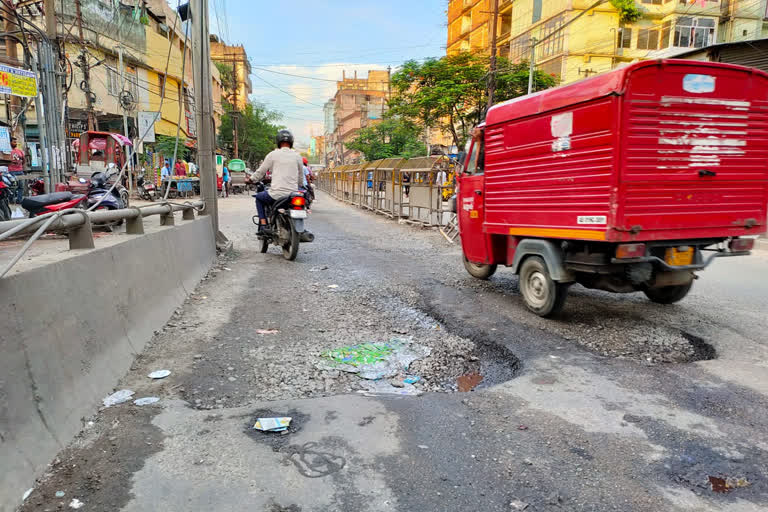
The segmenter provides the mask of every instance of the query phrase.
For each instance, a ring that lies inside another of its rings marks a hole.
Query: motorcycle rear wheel
[[[296,230],[292,219],[288,219],[290,231],[289,239],[282,245],[283,251],[283,255],[286,260],[293,261],[297,258],[300,242],[300,238],[299,234]]]
[[[0,221],[10,221],[12,218],[12,214],[10,210],[9,204],[7,200],[3,199],[4,200],[0,200]]]

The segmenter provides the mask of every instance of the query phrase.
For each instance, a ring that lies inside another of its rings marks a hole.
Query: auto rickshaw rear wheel
[[[469,261],[465,255],[463,259],[465,267],[469,274],[478,279],[485,280],[489,279],[497,270],[497,264],[486,264],[474,263]]]

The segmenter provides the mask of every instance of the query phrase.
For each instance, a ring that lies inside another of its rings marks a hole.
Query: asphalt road
[[[691,295],[679,306],[661,307],[635,295],[613,295],[574,287],[562,318],[544,321],[526,312],[517,293],[517,279],[502,270],[488,283],[475,281],[462,268],[459,251],[435,232],[404,225],[342,205],[322,194],[309,222],[317,241],[302,247],[297,262],[285,262],[275,249],[258,254],[252,234],[250,197],[222,201],[222,229],[235,240],[237,255],[220,263],[146,349],[119,387],[162,399],[156,405],[139,407],[129,403],[102,410],[84,422],[83,434],[52,463],[51,471],[26,500],[23,511],[67,509],[74,498],[88,511],[464,511],[768,511],[768,317],[768,253],[716,262],[697,282]],[[431,352],[429,356],[413,363],[409,373],[420,375],[419,396],[366,394],[363,378],[327,367],[324,350],[366,342],[385,342],[403,338]],[[292,428],[284,435],[253,431],[256,417],[292,416]],[[458,376],[480,374],[483,382],[471,392],[456,392]],[[154,369],[171,369],[171,377],[153,382],[145,375]]]

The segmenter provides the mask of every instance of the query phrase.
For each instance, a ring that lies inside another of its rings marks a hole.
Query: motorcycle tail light
[[[306,202],[306,201],[304,197],[296,197],[292,198],[291,203],[294,207],[301,207],[305,206]]]
[[[752,250],[754,246],[754,238],[735,238],[730,243],[730,247],[732,252],[743,252]]]

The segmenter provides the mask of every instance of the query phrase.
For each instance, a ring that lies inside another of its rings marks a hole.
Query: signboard
[[[37,82],[34,72],[26,70],[3,65],[0,65],[0,94],[9,94],[14,96],[27,97],[36,97],[38,93]]]
[[[10,153],[12,150],[10,143],[10,133],[8,127],[0,127],[0,152]]]
[[[138,135],[139,139],[143,138],[144,143],[152,143],[156,142],[155,131],[155,122],[160,119],[160,112],[138,112]]]
[[[68,123],[68,137],[74,139],[79,139],[83,132],[87,131],[88,125],[87,120],[75,119],[70,119]]]

